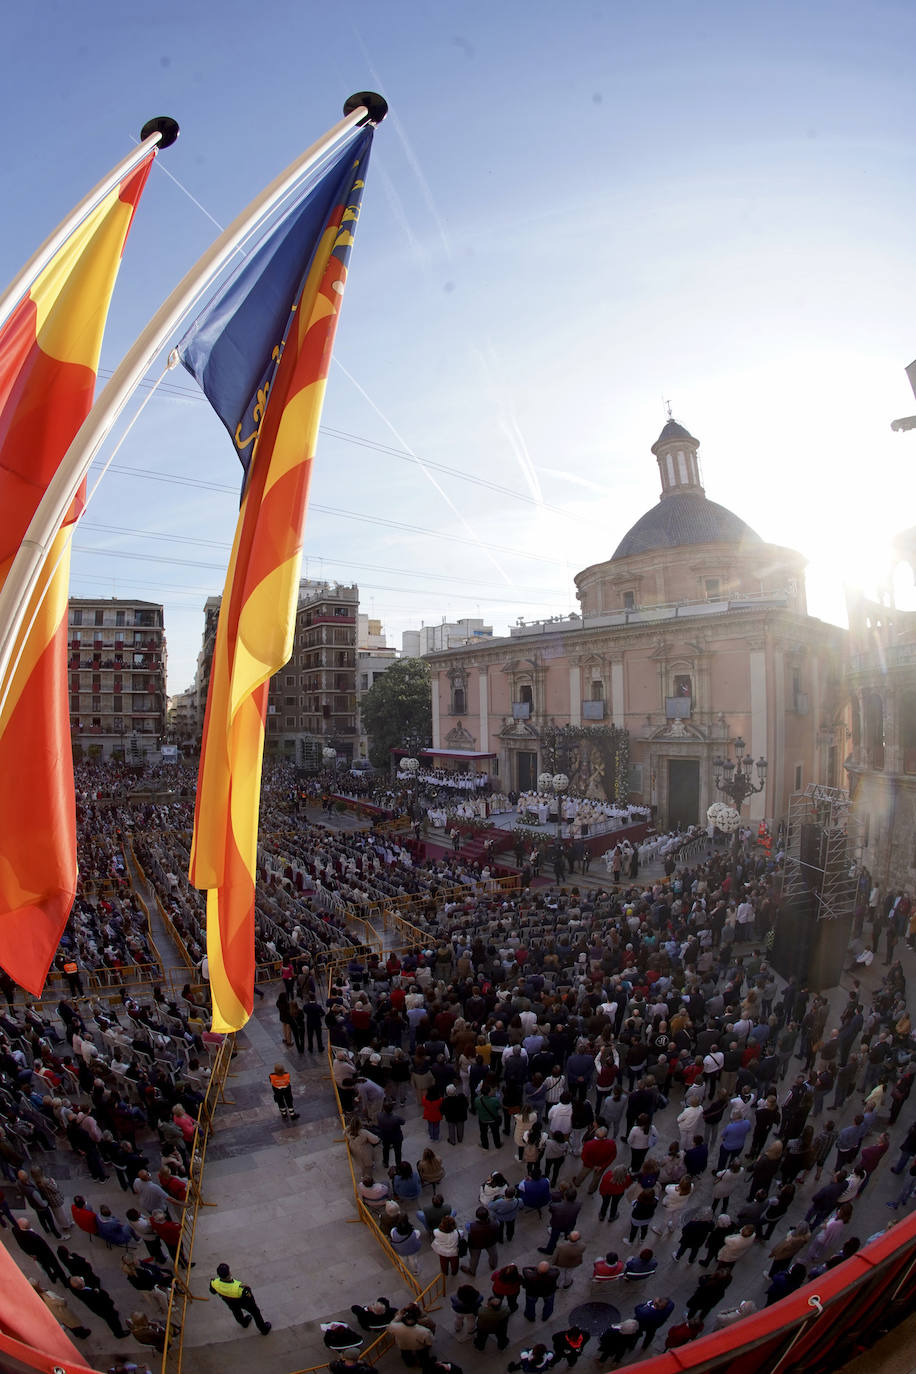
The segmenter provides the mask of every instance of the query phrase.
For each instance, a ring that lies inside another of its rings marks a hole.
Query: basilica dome
[[[610,560],[614,561],[655,550],[702,544],[762,544],[761,537],[733,512],[707,498],[700,477],[698,454],[699,442],[678,422],[670,418],[651,450],[657,459],[662,483],[661,500],[634,524],[620,542]]]

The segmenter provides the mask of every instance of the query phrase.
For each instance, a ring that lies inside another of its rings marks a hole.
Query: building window
[[[674,675],[674,696],[682,698],[692,698],[692,681],[690,675],[680,674]]]
[[[883,701],[879,693],[870,693],[865,702],[865,743],[868,754],[867,764],[877,770],[884,769],[885,753],[885,743]]]
[[[903,694],[900,705],[900,740],[902,756],[903,772],[907,774],[916,774],[916,692],[911,691]]]
[[[284,685],[289,688],[295,686],[295,676],[287,674],[284,678]]]
[[[115,617],[115,625],[122,628],[125,624],[125,610],[116,610]]]
[[[83,614],[81,609],[74,609],[71,614],[71,624],[74,626],[81,626],[83,622]]]
[[[72,694],[70,700],[70,711],[76,716],[79,712],[79,694]]]
[[[720,579],[717,577],[707,577],[705,580],[705,591],[706,599],[712,601],[720,599]]]
[[[104,624],[103,616],[103,612],[100,608],[94,611],[94,624],[96,627],[100,627]]]
[[[622,602],[624,610],[634,610],[636,605],[635,592],[631,590],[632,591],[625,591],[622,596]]]
[[[799,792],[802,790],[803,782],[803,766],[800,764],[795,766],[795,775],[794,788],[795,792]]]
[[[591,700],[600,702],[604,700],[604,685],[602,681],[598,680],[593,680],[591,684]]]
[[[453,698],[453,713],[457,715],[464,715],[466,711],[466,707],[465,692],[463,688],[458,687],[454,689]]]

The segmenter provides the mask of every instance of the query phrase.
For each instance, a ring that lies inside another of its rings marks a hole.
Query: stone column
[[[581,724],[581,666],[569,664],[569,723],[578,728]]]
[[[750,751],[754,759],[768,755],[767,734],[767,670],[764,640],[756,640],[750,642],[749,665],[751,717]],[[776,777],[777,759],[769,759],[769,784],[765,789],[750,798],[749,811],[751,820],[760,820],[766,816],[766,798],[768,793],[775,798],[780,785]],[[773,814],[777,814],[775,801]]]

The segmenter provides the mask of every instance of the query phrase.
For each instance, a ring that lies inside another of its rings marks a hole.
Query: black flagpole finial
[[[368,112],[362,124],[370,123],[377,126],[383,121],[388,111],[388,104],[382,96],[374,92],[360,92],[350,96],[344,104],[343,113],[349,115],[360,106],[365,106]]]
[[[157,132],[162,134],[158,146],[161,150],[171,146],[176,142],[179,135],[179,126],[176,120],[167,116],[159,116],[146,121],[141,130],[141,142]]]

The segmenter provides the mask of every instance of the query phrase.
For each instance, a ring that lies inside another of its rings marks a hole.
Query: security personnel
[[[210,1290],[221,1297],[232,1313],[236,1321],[244,1327],[248,1327],[253,1317],[259,1333],[265,1336],[271,1329],[271,1323],[264,1320],[250,1288],[232,1277],[229,1264],[222,1263],[217,1266],[217,1276],[209,1283]]]
[[[293,1110],[290,1074],[281,1063],[277,1063],[269,1077],[274,1097],[283,1118],[291,1120],[298,1119],[299,1113]]]

